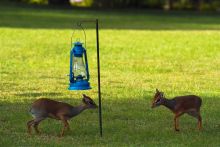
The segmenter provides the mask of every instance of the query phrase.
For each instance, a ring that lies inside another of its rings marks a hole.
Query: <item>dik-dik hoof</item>
[[[175,129],[176,133],[177,132],[181,131],[179,129]]]
[[[27,133],[29,134],[27,135],[32,135],[32,133],[31,129],[28,129]]]

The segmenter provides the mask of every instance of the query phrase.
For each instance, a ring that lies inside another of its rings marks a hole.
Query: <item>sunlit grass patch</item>
[[[89,10],[84,11],[78,10],[61,10],[41,9],[39,13],[37,9],[31,8],[8,7],[8,9],[1,9],[0,34],[0,125],[0,146],[127,146],[139,146],[143,145],[156,146],[219,146],[220,115],[218,109],[220,104],[219,89],[220,77],[220,37],[218,16],[206,15],[201,14],[197,17],[190,13],[170,15],[149,13],[143,14],[139,12],[135,18],[132,13],[116,12],[101,12]],[[98,110],[88,110],[70,121],[71,131],[67,132],[63,138],[57,137],[62,126],[61,122],[54,120],[44,120],[40,126],[41,135],[28,136],[25,123],[32,118],[28,111],[31,103],[36,99],[45,97],[77,105],[81,103],[82,93],[88,94],[98,103],[97,94],[95,32],[91,26],[86,30],[88,41],[87,47],[91,77],[91,85],[93,89],[89,91],[67,91],[68,82],[69,62],[70,38],[72,31],[72,21],[79,16],[83,18],[99,17],[101,22],[100,39],[101,79],[103,106],[103,138],[99,138]],[[171,98],[177,95],[195,94],[201,96],[203,100],[202,112],[204,129],[200,132],[196,129],[196,120],[186,115],[180,118],[180,134],[173,131],[173,114],[163,106],[153,110],[149,106],[156,87],[163,91],[166,97]],[[183,15],[187,17],[183,19],[178,15]],[[151,18],[155,19],[151,23]]]

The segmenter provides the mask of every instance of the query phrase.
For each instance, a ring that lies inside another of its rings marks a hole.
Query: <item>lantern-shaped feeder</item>
[[[75,42],[73,47],[70,53],[70,70],[69,79],[70,83],[69,86],[69,90],[84,90],[91,89],[89,81],[89,73],[87,57],[86,50],[83,46],[81,42]]]
[[[73,42],[73,38],[74,32],[72,33],[71,42],[71,46],[72,46],[70,54],[70,68],[69,81],[70,81],[68,90],[86,90],[91,89],[89,81],[90,77],[89,72],[87,57],[86,49],[83,46],[82,42],[78,41],[77,40],[74,44]],[[94,23],[95,21],[96,27],[96,37],[97,57],[97,74],[98,90],[99,108],[98,106],[99,112],[99,122],[100,132],[100,136],[102,136],[102,114],[101,91],[101,87],[100,72],[100,68],[99,49],[99,30],[98,19],[92,20],[94,19],[90,20],[82,20],[78,22],[77,23],[77,27],[79,27],[83,31],[85,39],[84,41],[86,47],[86,34],[82,25],[84,23]]]

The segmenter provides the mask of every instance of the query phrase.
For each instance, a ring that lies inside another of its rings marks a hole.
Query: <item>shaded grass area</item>
[[[195,12],[176,12],[135,10],[130,11],[125,9],[119,10],[101,10],[75,9],[77,8],[69,9],[61,9],[50,7],[29,7],[22,5],[11,5],[10,7],[2,5],[0,7],[0,16],[1,20],[0,27],[28,28],[40,28],[63,29],[70,29],[74,27],[75,21],[82,19],[86,19],[97,18],[101,20],[101,29],[138,29],[143,30],[147,29],[156,30],[180,30],[178,29],[187,30],[219,30],[220,18],[220,13],[202,12],[201,13]],[[92,25],[88,25],[87,28],[92,28]]]
[[[202,132],[196,131],[196,122],[193,118],[186,116],[181,117],[180,122],[181,132],[178,133],[173,131],[172,120],[172,114],[163,108],[154,113],[149,107],[150,103],[144,99],[138,100],[140,98],[133,98],[129,100],[104,100],[105,105],[104,109],[104,138],[99,137],[97,121],[97,111],[87,111],[75,118],[70,123],[71,127],[71,131],[67,132],[63,138],[56,137],[61,128],[61,123],[54,120],[45,120],[40,126],[42,133],[41,135],[34,135],[30,136],[25,133],[26,129],[24,126],[24,120],[30,119],[30,117],[27,113],[27,104],[32,102],[30,100],[23,103],[4,103],[4,109],[1,109],[1,113],[6,113],[9,115],[2,115],[1,120],[1,124],[5,127],[0,129],[3,136],[1,139],[1,144],[10,146],[12,145],[16,146],[23,145],[34,146],[39,145],[50,146],[79,145],[89,146],[93,145],[97,146],[130,145],[147,145],[156,146],[160,145],[173,146],[177,145],[180,146],[208,146],[206,145],[218,146],[219,144],[218,140],[219,132],[218,115],[215,115],[219,112],[216,108],[212,109],[208,112],[204,110],[208,108],[209,105],[219,105],[219,102],[212,98],[204,97],[204,101],[203,112],[202,112],[204,120],[203,121],[204,128]],[[62,99],[62,101],[73,103],[73,99]],[[75,99],[74,103],[78,103]],[[210,101],[216,101],[213,103]]]
[[[186,13],[157,14],[159,12],[151,12],[147,14],[130,12],[107,12],[87,10],[55,10],[43,8],[38,9],[32,8],[9,6],[5,7],[1,6],[0,21],[0,97],[0,146],[122,146],[219,146],[220,126],[220,116],[219,112],[220,98],[219,79],[220,71],[220,43],[219,20],[217,15]],[[39,127],[43,134],[30,136],[26,132],[26,122],[32,118],[28,112],[31,103],[36,99],[44,97],[62,101],[75,105],[81,104],[81,95],[84,93],[91,96],[97,102],[96,55],[94,30],[90,28],[86,31],[88,40],[87,46],[91,79],[92,90],[86,91],[67,91],[68,79],[70,39],[73,19],[97,17],[101,19],[103,29],[100,32],[101,66],[101,76],[103,103],[103,126],[104,136],[100,139],[98,128],[98,110],[88,110],[71,120],[71,130],[62,138],[57,137],[62,126],[61,122],[49,119],[44,121]],[[202,112],[204,129],[200,133],[196,128],[196,119],[186,115],[180,118],[180,133],[173,132],[173,114],[167,109],[162,107],[153,110],[149,107],[156,87],[165,92],[165,96],[169,98],[179,95],[194,94],[201,96],[203,100]],[[144,27],[140,27],[142,23]]]

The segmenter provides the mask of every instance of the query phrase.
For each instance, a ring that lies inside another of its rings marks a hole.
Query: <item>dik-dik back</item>
[[[60,119],[59,116],[60,113],[62,113],[66,115],[66,116],[70,115],[71,109],[72,111],[73,106],[70,105],[66,103],[56,101],[49,99],[43,98],[35,101],[32,105],[31,110],[30,109],[31,114],[35,116],[35,118],[38,117],[49,117],[57,119]]]
[[[180,96],[174,97],[174,98],[176,105],[174,111],[175,112],[180,112],[178,111],[182,112],[180,111],[184,112],[195,111],[193,110],[198,111],[199,111],[201,106],[202,102],[201,98],[195,95],[188,95],[184,96]]]

